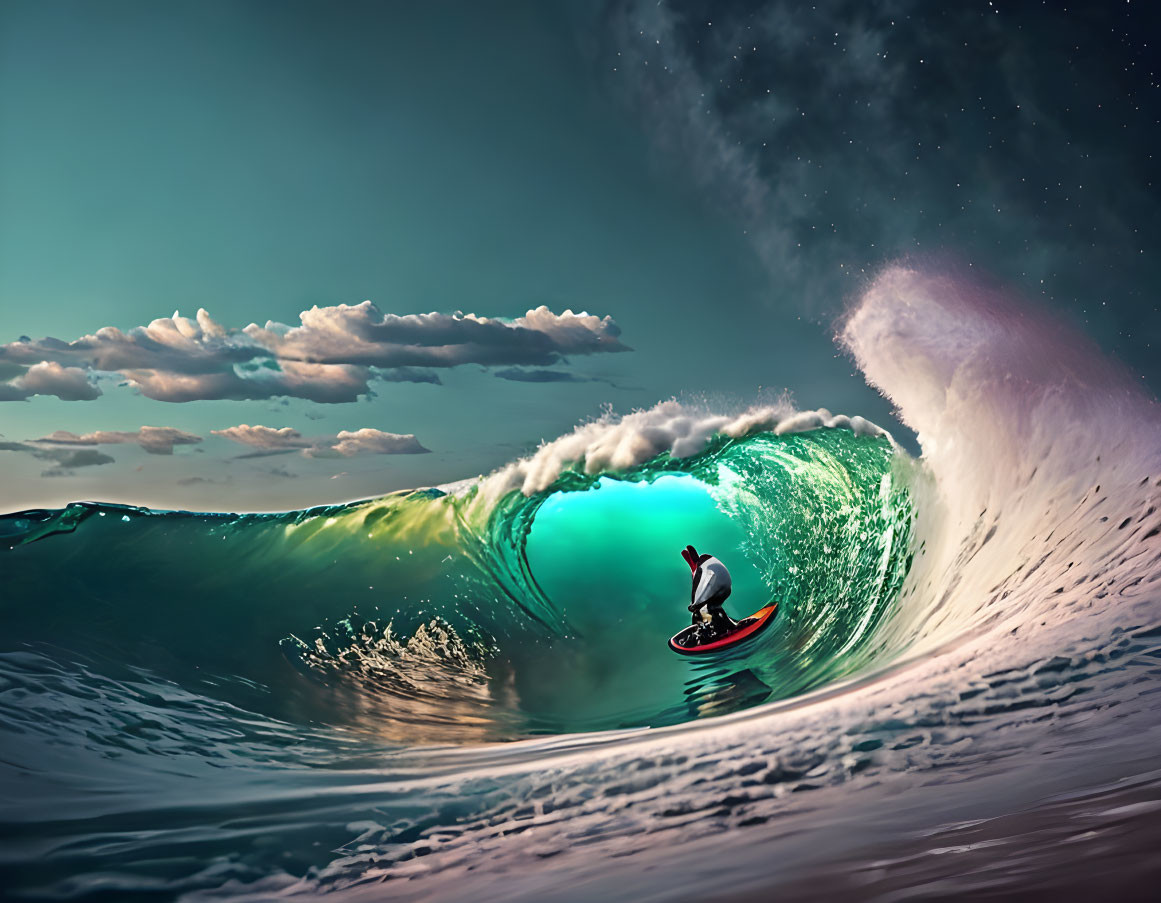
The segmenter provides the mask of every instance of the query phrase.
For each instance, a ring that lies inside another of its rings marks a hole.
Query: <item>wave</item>
[[[229,701],[284,719],[310,718],[363,729],[397,744],[494,741],[538,734],[671,724],[795,694],[861,667],[884,651],[873,638],[892,607],[909,563],[910,503],[895,471],[901,453],[883,431],[860,420],[766,408],[732,418],[707,416],[668,402],[648,411],[586,425],[529,458],[473,483],[276,516],[197,514],[82,503],[57,511],[23,512],[0,520],[9,548],[14,598],[33,591],[63,553],[86,584],[56,599],[54,644],[185,683],[207,671],[220,675]],[[781,604],[779,639],[693,669],[675,660],[663,641],[685,624],[688,574],[676,552],[692,541],[732,561],[740,586],[734,605]],[[46,625],[39,607],[14,612],[12,639],[44,643]]]
[[[895,404],[902,420],[919,435],[927,481],[913,493],[925,524],[925,554],[909,580],[908,593],[930,601],[912,620],[922,622],[917,653],[969,629],[981,635],[972,650],[982,654],[991,634],[1022,631],[1021,648],[1055,644],[1088,631],[1105,632],[1139,605],[1146,620],[1151,616],[1161,521],[1161,420],[1156,402],[1137,389],[1127,371],[1104,358],[1091,343],[1028,304],[1015,305],[998,290],[951,278],[895,267],[879,277],[845,321],[839,338],[871,382]]]
[[[90,504],[2,517],[5,632],[0,657],[4,787],[14,805],[2,829],[40,844],[41,858],[5,852],[0,877],[21,892],[84,896],[130,886],[163,896],[382,895],[384,881],[417,882],[417,894],[498,898],[559,896],[541,864],[547,859],[594,891],[623,896],[645,864],[661,870],[686,894],[712,890],[697,863],[718,838],[751,867],[802,833],[796,868],[822,875],[844,818],[855,811],[894,837],[913,837],[930,811],[994,811],[1125,774],[1155,754],[1161,625],[1161,417],[1128,376],[1050,316],[976,284],[896,266],[879,275],[839,326],[839,342],[918,436],[924,454],[916,460],[872,423],[778,405],[723,415],[670,402],[620,418],[608,414],[485,478],[363,502],[277,515],[190,514]],[[663,641],[684,624],[688,576],[675,553],[689,541],[724,558],[736,578],[729,606],[739,616],[777,599],[778,621],[754,643],[706,664],[673,657]],[[926,803],[880,809],[883,796],[905,791]]]

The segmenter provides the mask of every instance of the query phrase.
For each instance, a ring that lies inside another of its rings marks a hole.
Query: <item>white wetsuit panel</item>
[[[698,606],[703,605],[715,598],[719,597],[723,598],[729,593],[732,583],[729,572],[725,565],[718,559],[711,557],[698,567],[693,599],[694,604]]]

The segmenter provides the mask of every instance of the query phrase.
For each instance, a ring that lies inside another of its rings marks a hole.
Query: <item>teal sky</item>
[[[415,434],[434,454],[314,461],[289,456],[225,463],[239,448],[216,438],[167,458],[121,445],[115,464],[41,481],[44,462],[8,453],[5,472],[33,482],[5,492],[8,507],[94,496],[196,506],[223,495],[227,504],[267,507],[297,506],[474,475],[598,413],[605,402],[622,411],[684,393],[728,396],[731,403],[750,402],[758,386],[793,386],[792,368],[779,361],[779,338],[719,321],[721,306],[762,308],[769,287],[736,223],[710,212],[677,172],[659,163],[634,114],[603,92],[584,47],[596,25],[579,12],[549,4],[16,3],[0,12],[0,321],[6,342],[23,335],[70,340],[109,324],[126,330],[177,311],[191,317],[200,306],[229,327],[273,320],[295,325],[302,309],[371,299],[383,312],[455,311],[513,318],[540,304],[614,316],[632,353],[575,360],[577,372],[614,382],[531,384],[501,380],[473,365],[441,374],[445,385],[381,383],[373,400],[337,405],[243,401],[156,402],[109,382],[96,402],[67,402],[44,396],[0,407],[5,439],[21,441],[65,430],[133,430],[147,423],[200,433],[244,423],[296,428],[306,435],[365,427]],[[709,354],[696,352],[715,331],[726,341]],[[229,484],[174,485],[192,475]],[[829,336],[818,333],[816,347],[829,357]]]
[[[892,425],[885,405],[834,351],[831,324],[844,302],[883,261],[922,251],[979,263],[1031,294],[1078,284],[1058,262],[1076,249],[1039,222],[1026,202],[1001,229],[970,218],[943,180],[945,164],[899,163],[926,179],[895,208],[869,196],[874,174],[839,156],[849,127],[820,92],[842,90],[812,75],[770,77],[787,108],[824,112],[821,131],[760,140],[758,97],[726,96],[698,4],[573,3],[9,2],[0,7],[0,345],[25,336],[70,341],[108,325],[127,330],[178,311],[191,318],[201,306],[227,328],[272,320],[295,326],[303,309],[372,300],[383,313],[465,312],[512,319],[541,304],[615,318],[630,353],[567,356],[558,368],[585,382],[513,382],[473,363],[439,372],[443,384],[374,382],[374,398],[328,405],[302,400],[157,402],[105,376],[97,400],[65,401],[43,395],[0,403],[1,441],[20,444],[53,433],[168,426],[206,438],[169,456],[146,454],[135,445],[99,446],[116,461],[43,478],[59,466],[20,451],[0,452],[6,510],[86,498],[200,508],[284,508],[354,498],[483,473],[610,406],[622,412],[675,396],[733,409],[789,388],[802,407],[824,406]],[[1121,267],[1108,248],[1149,238],[1157,220],[1151,184],[1132,210],[1103,201],[1077,216],[1099,225],[1100,273],[1116,267],[1128,284],[1109,292],[1115,316],[1078,291],[1060,305],[1110,345],[1121,341],[1154,271]],[[297,454],[235,460],[245,449],[209,434],[245,422],[321,436],[362,427],[414,435],[432,454],[310,459]],[[812,34],[832,27],[784,4],[743,4],[731,14],[740,22],[763,11],[764,47],[776,39],[816,57]],[[898,103],[861,127],[868,145],[882,127],[919,134],[955,89],[937,79],[924,87],[926,108]],[[790,180],[788,166],[808,152],[832,165],[829,201],[803,212],[815,184]],[[1001,193],[1023,157],[1008,170],[967,172],[979,210]],[[864,43],[889,28],[839,2],[811,15],[862,23]],[[804,246],[807,212],[846,241]],[[913,149],[880,139],[874,157],[910,161]],[[1125,352],[1130,362],[1150,358],[1153,324]],[[1127,138],[1104,155],[1126,179]],[[742,173],[721,148],[753,151]],[[736,84],[766,84],[760,68]]]

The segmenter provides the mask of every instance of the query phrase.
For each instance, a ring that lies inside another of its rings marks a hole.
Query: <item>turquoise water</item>
[[[906,573],[910,524],[908,497],[891,472],[898,456],[888,440],[831,431],[719,441],[701,455],[678,461],[665,455],[629,472],[594,478],[567,471],[550,490],[528,497],[514,492],[489,509],[468,493],[416,492],[356,504],[276,515],[190,514],[90,505],[6,517],[6,648],[53,648],[52,657],[84,659],[110,674],[145,673],[269,717],[354,728],[397,745],[494,741],[541,734],[669,725],[794,695],[860,669],[881,652],[874,639]],[[781,607],[773,628],[738,649],[700,661],[675,656],[665,641],[687,624],[690,575],[678,552],[688,542],[727,561],[736,584],[727,609],[740,618],[775,600]]]
[[[910,510],[904,491],[895,487],[890,469],[894,453],[885,439],[862,439],[838,431],[785,438],[754,437],[696,461],[682,475],[648,467],[631,482],[604,477],[582,491],[551,494],[537,510],[526,548],[529,570],[544,593],[577,632],[573,640],[536,648],[541,655],[522,659],[520,671],[547,675],[545,681],[531,681],[521,699],[527,710],[560,723],[562,729],[670,724],[792,696],[859,669],[876,653],[874,630],[889,612],[906,570]],[[773,628],[746,645],[703,662],[676,657],[661,640],[686,625],[690,575],[677,553],[687,542],[721,557],[730,568],[735,588],[726,608],[740,618],[775,600],[781,608]]]
[[[566,710],[579,723],[626,725],[686,720],[698,714],[697,699],[683,700],[670,710],[677,688],[700,686],[703,669],[672,653],[665,641],[689,622],[690,571],[678,554],[688,541],[721,556],[732,565],[734,592],[726,607],[740,618],[763,605],[772,593],[759,568],[744,555],[746,534],[740,524],[720,509],[705,485],[691,476],[663,476],[648,484],[604,479],[587,491],[553,496],[538,510],[527,548],[529,566],[543,590],[577,631],[578,641],[557,643],[528,665],[547,676],[543,682],[529,681],[521,697],[522,706],[547,718]],[[769,655],[777,640],[765,638],[746,656]]]
[[[9,806],[3,830],[21,838],[13,859],[0,859],[0,880],[23,891],[100,900],[133,887],[196,889],[217,886],[221,876],[206,864],[221,860],[245,878],[312,874],[350,840],[348,825],[386,819],[396,842],[495,802],[491,783],[432,810],[424,794],[379,800],[369,815],[359,788],[366,782],[442,772],[446,750],[521,749],[511,742],[678,725],[798,695],[892,658],[881,639],[909,564],[912,506],[896,472],[905,461],[889,441],[835,429],[795,435],[713,440],[703,454],[679,460],[663,455],[630,470],[593,476],[569,469],[545,492],[484,502],[479,486],[398,494],[365,502],[275,515],[193,514],[91,504],[0,517],[3,633],[0,637],[0,789]],[[678,553],[688,542],[725,560],[735,579],[727,609],[740,618],[774,600],[781,606],[775,623],[755,640],[702,661],[675,655],[666,640],[688,623],[689,569]],[[405,755],[410,763],[396,774],[377,770],[385,757]],[[303,808],[324,806],[303,823]]]

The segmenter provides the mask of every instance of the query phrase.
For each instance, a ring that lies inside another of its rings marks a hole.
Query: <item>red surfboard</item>
[[[691,655],[719,651],[733,646],[757,635],[772,621],[778,606],[776,601],[750,616],[739,621],[735,630],[712,642],[699,645],[694,644],[693,634],[695,627],[691,625],[669,639],[669,647],[678,654]]]

